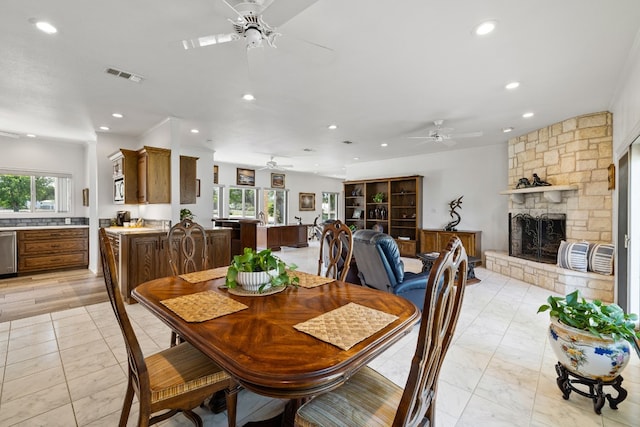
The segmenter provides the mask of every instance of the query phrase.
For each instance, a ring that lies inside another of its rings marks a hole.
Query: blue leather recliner
[[[353,234],[354,256],[358,270],[361,283],[369,287],[389,292],[403,297],[411,301],[422,310],[425,297],[425,293],[429,272],[417,273],[405,272],[399,249],[394,239],[387,234],[370,230],[358,230]]]

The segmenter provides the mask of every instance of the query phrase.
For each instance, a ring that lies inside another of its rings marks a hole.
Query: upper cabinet
[[[403,256],[415,256],[418,246],[419,235],[418,231],[421,224],[421,214],[422,176],[410,176],[408,177],[388,178],[358,181],[348,181],[344,183],[345,205],[345,222],[359,229],[371,229],[375,226],[396,239]]]
[[[137,191],[138,187],[138,152],[133,150],[121,149],[109,157],[113,164],[113,199],[115,204],[138,204],[138,199]]]
[[[197,183],[196,179],[197,175],[197,157],[180,156],[180,204],[195,204],[197,195]]]
[[[113,199],[115,204],[134,204],[171,203],[171,150],[146,146],[137,151],[121,149],[109,157],[113,164]]]
[[[146,146],[138,152],[138,203],[144,204],[171,203],[171,150]]]

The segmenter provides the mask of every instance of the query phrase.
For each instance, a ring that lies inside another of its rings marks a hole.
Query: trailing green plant
[[[563,297],[549,296],[547,300],[548,304],[544,304],[539,307],[538,313],[550,310],[550,316],[558,318],[561,323],[579,329],[588,331],[593,335],[600,338],[604,335],[609,335],[613,340],[624,339],[636,347],[635,339],[640,337],[640,331],[635,331],[635,321],[639,318],[635,313],[625,314],[621,307],[616,304],[603,304],[600,300],[588,301],[581,297],[577,290]]]
[[[185,219],[193,220],[194,216],[195,216],[190,210],[185,208],[180,210],[180,219],[181,221]]]
[[[275,287],[293,285],[297,286],[299,282],[299,278],[288,273],[298,267],[294,264],[287,264],[280,258],[272,254],[271,248],[258,251],[248,248],[244,248],[244,253],[240,255],[235,255],[228,269],[226,280],[226,286],[229,288],[234,288],[238,285],[236,281],[238,272],[265,272],[277,270],[277,274],[271,275],[270,284]],[[264,285],[258,290],[262,291]]]
[[[373,197],[373,201],[377,203],[379,203],[383,202],[385,194],[382,192],[377,192]]]

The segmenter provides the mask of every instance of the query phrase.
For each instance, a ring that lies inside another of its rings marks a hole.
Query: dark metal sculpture
[[[527,188],[531,186],[531,184],[528,178],[524,177],[519,179],[517,185],[516,184],[516,189],[523,188]]]
[[[457,231],[455,227],[460,223],[461,219],[460,215],[455,210],[461,207],[463,195],[460,198],[452,200],[449,204],[450,210],[450,215],[453,219],[455,217],[457,218],[447,224],[444,229],[446,231]]]
[[[551,184],[543,180],[535,173],[533,173],[533,181],[532,186],[550,186]]]

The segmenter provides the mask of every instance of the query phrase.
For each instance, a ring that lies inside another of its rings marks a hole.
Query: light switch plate
[[[66,225],[70,225],[71,223],[71,218],[65,218],[65,223]]]

